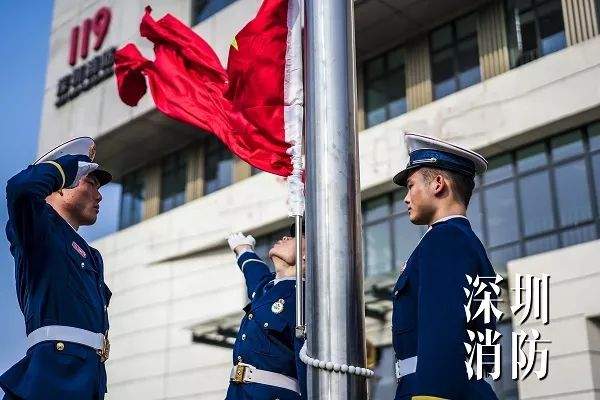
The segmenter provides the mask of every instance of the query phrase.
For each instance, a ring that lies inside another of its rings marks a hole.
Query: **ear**
[[[447,188],[448,186],[446,181],[442,175],[441,174],[437,174],[431,182],[431,187],[435,195],[439,195],[443,193]]]

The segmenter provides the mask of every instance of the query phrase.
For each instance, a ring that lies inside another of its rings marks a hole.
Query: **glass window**
[[[365,271],[367,276],[372,276],[384,274],[391,272],[393,264],[392,256],[390,228],[388,220],[373,225],[365,226],[363,232],[364,237],[366,262]]]
[[[425,231],[424,227],[417,226],[411,223],[403,199],[407,190],[403,188],[392,193],[383,195],[363,202],[362,208],[363,222],[364,263],[366,276],[386,275],[400,269],[412,252]]]
[[[554,228],[554,221],[552,205],[552,200],[550,188],[550,180],[548,171],[541,171],[524,177],[519,180],[519,184],[521,213],[523,216],[523,223],[524,235],[528,236],[544,232]]]
[[[379,197],[375,199],[371,200],[365,202],[363,208],[363,218],[365,222],[369,222],[383,218],[388,216],[390,212],[390,207],[389,200],[387,196],[383,197]]]
[[[590,198],[590,192],[588,184],[588,178],[584,160],[577,160],[557,167],[555,171],[555,178],[556,182],[560,225],[564,227],[574,225],[591,219],[592,215],[592,210]]]
[[[144,177],[142,171],[136,171],[136,172],[125,175],[122,180],[122,186],[120,210],[119,227],[121,229],[128,227],[141,221],[143,216],[144,192]]]
[[[558,242],[558,236],[555,234],[545,236],[534,239],[527,240],[525,243],[525,247],[526,255],[532,255],[555,249],[559,247]]]
[[[396,264],[395,266],[397,270],[405,263],[423,235],[423,230],[422,228],[411,223],[407,214],[405,214],[395,218],[393,222],[394,236],[394,247]]]
[[[491,263],[497,273],[502,274],[506,274],[507,271],[506,266],[508,261],[516,259],[521,257],[521,253],[519,244],[493,249],[488,251],[488,255]]]
[[[433,31],[430,36],[430,43],[432,66],[432,75],[434,98],[438,99],[479,82],[481,80],[479,64],[479,56],[477,40],[477,14],[471,14]]]
[[[366,126],[370,127],[407,112],[405,73],[404,52],[402,48],[398,48],[370,61],[365,64],[365,104]]]
[[[547,163],[547,157],[546,152],[545,145],[543,142],[525,148],[521,150],[517,151],[517,167],[520,172],[525,172],[537,168],[545,166]]]
[[[592,151],[600,149],[600,123],[596,123],[589,126],[588,129],[590,150]]]
[[[596,239],[596,228],[594,224],[589,224],[587,225],[571,229],[565,231],[561,234],[561,238],[563,242],[563,246],[568,246],[589,241]]]
[[[237,0],[192,0],[192,25],[195,25],[207,19],[229,5]]]
[[[583,149],[582,132],[578,130],[561,135],[551,140],[552,154],[553,160],[558,161],[583,153],[584,147]]]
[[[507,0],[508,20],[508,34],[510,58],[512,67],[521,65],[566,47],[566,38],[564,28],[561,0],[537,0],[533,1]]]
[[[165,212],[185,203],[185,195],[187,176],[187,160],[182,152],[177,152],[165,158],[162,163],[161,178],[161,189],[160,212]]]
[[[223,144],[213,137],[208,137],[205,146],[204,179],[204,194],[207,195],[230,185],[233,179],[233,156]]]
[[[595,192],[597,205],[597,209],[600,210],[600,153],[596,154],[592,157],[592,164],[594,180]]]
[[[467,217],[469,220],[472,228],[475,233],[484,244],[483,227],[483,214],[481,209],[480,198],[480,193],[477,191],[475,191],[472,196],[467,210]]]
[[[497,156],[490,159],[489,162],[487,171],[483,177],[486,184],[493,183],[512,176],[513,172],[512,158],[510,154],[504,154],[506,155]]]
[[[518,225],[517,214],[515,213],[516,207],[516,198],[515,194],[514,183],[510,182],[498,185],[485,189],[484,194],[484,199],[486,206],[486,218],[488,234],[488,242],[490,246],[495,246],[511,242],[518,239]]]
[[[498,273],[506,273],[506,263],[510,260],[600,238],[600,142],[600,123],[596,122],[585,127],[564,133],[491,158],[488,170],[485,174],[475,177],[476,185],[467,212],[467,216],[475,233],[486,247],[490,260]],[[365,269],[369,275],[389,273],[398,270],[414,249],[425,231],[425,227],[414,226],[409,220],[403,200],[407,190],[403,188],[393,193],[363,202],[363,213],[365,245]]]

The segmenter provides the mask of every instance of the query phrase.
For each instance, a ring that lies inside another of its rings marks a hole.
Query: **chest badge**
[[[271,308],[271,311],[276,314],[280,314],[284,309],[284,305],[285,301],[284,299],[280,299],[273,303],[273,304]]]
[[[84,250],[74,241],[73,240],[72,245],[73,249],[83,257],[86,258],[86,254]]]

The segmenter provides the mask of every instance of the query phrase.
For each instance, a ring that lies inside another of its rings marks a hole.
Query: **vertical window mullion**
[[[395,246],[394,222],[394,199],[393,201],[394,192],[392,192],[388,194],[389,208],[389,213],[387,217],[388,223],[388,228],[390,236],[391,256],[391,267],[390,274],[396,271],[397,269]]]
[[[512,154],[511,160],[513,167],[513,180],[515,187],[516,205],[517,211],[518,233],[518,237],[519,247],[521,254],[526,254],[525,243],[525,239],[524,226],[521,197],[520,182],[521,177],[517,170],[516,159],[516,152],[511,152]]]
[[[561,227],[560,220],[558,205],[557,189],[555,179],[555,166],[554,161],[552,157],[551,150],[551,145],[550,140],[544,140],[548,161],[548,169],[550,177],[550,187],[552,199],[552,206],[556,232],[560,232]],[[562,235],[558,234],[558,243],[559,249],[563,247]]]
[[[588,172],[587,174],[588,184],[590,188],[590,193],[592,205],[592,217],[594,221],[596,221],[595,225],[596,229],[596,237],[600,237],[600,226],[598,222],[600,221],[596,191],[594,179],[595,177],[592,163],[591,158],[591,154],[589,144],[589,136],[587,126],[586,126],[583,137],[583,144],[584,148],[583,151],[585,167]]]

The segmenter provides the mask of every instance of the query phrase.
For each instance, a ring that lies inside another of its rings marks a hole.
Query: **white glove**
[[[72,184],[68,188],[68,189],[75,188],[78,184],[81,179],[82,178],[97,169],[100,166],[96,163],[90,163],[83,161],[78,161],[78,169],[74,180]]]
[[[229,246],[231,250],[237,253],[236,250],[239,246],[249,246],[253,250],[256,244],[256,240],[251,235],[245,236],[243,233],[239,232],[230,235],[227,239]]]

